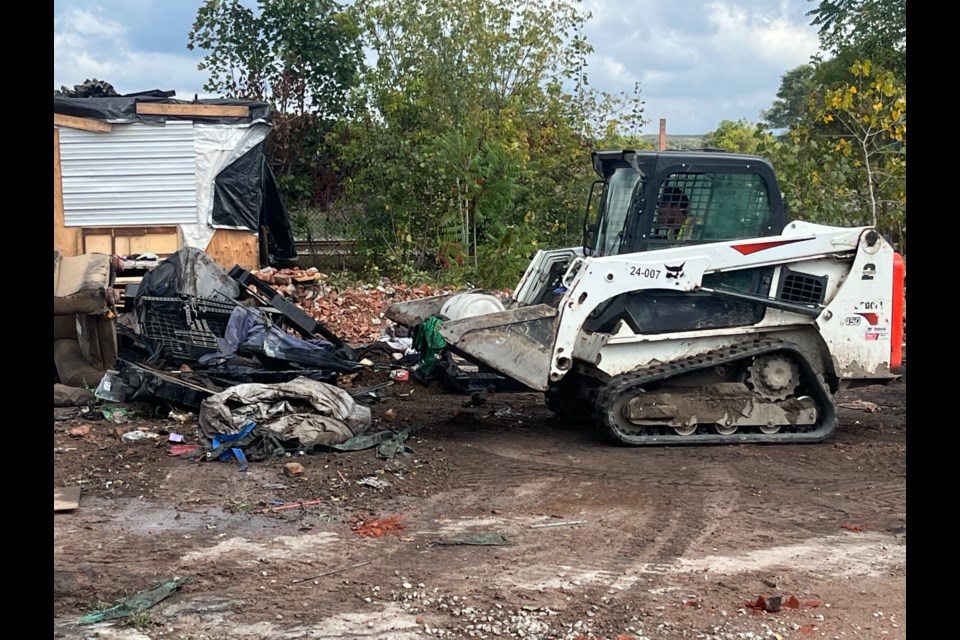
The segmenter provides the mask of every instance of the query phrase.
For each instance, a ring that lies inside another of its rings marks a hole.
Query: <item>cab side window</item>
[[[761,236],[772,216],[770,200],[766,183],[762,176],[748,173],[672,173],[660,186],[649,238],[655,242],[673,245],[688,241],[721,241]],[[682,207],[685,217],[678,217],[677,211]],[[683,207],[676,206],[679,201]]]

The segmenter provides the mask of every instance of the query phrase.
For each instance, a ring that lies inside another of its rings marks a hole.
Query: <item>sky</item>
[[[809,0],[583,0],[583,7],[591,13],[583,34],[594,49],[587,67],[591,86],[602,91],[632,95],[635,83],[639,82],[646,124],[640,134],[658,134],[660,120],[664,118],[668,135],[699,135],[715,130],[722,120],[760,122],[762,111],[772,106],[784,72],[809,61],[818,49],[818,38],[807,12],[817,6]],[[54,89],[71,88],[91,78],[110,83],[120,95],[156,89],[175,91],[178,99],[221,97],[204,93],[205,74],[197,69],[204,51],[187,51],[188,34],[202,0],[54,0]]]

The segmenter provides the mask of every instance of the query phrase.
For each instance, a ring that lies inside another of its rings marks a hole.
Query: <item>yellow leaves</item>
[[[856,86],[850,86],[848,89],[849,93],[851,94],[855,94],[857,93],[857,89]]]
[[[533,223],[536,219],[536,214],[532,211],[528,211],[524,216],[524,222],[529,223]]]
[[[880,101],[876,101],[872,106],[875,111],[880,111],[883,107],[883,103]]]
[[[837,109],[840,105],[841,99],[838,95],[834,95],[832,99],[831,100],[831,106]]]
[[[825,124],[828,123],[832,122],[834,118],[831,114],[825,114],[822,119]]]

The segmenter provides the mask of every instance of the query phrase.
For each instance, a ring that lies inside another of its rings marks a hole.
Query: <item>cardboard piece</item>
[[[59,488],[54,490],[54,511],[66,511],[73,510],[79,507],[79,502],[81,490],[81,486],[70,486]]]

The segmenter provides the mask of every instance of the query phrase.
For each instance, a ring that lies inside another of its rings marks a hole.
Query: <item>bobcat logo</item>
[[[683,269],[685,262],[677,266],[673,266],[665,265],[666,274],[666,278],[669,279],[674,278],[676,280],[684,276]]]

